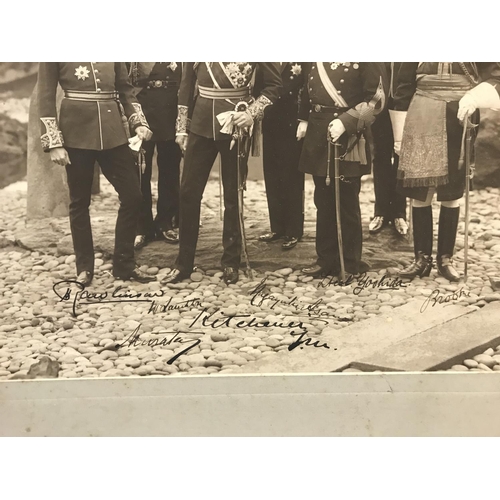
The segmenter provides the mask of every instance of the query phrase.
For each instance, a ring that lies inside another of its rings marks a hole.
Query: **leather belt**
[[[249,87],[237,88],[225,88],[221,89],[205,87],[199,85],[198,87],[200,96],[208,99],[212,99],[216,100],[221,99],[244,99],[250,96],[250,91]]]
[[[176,88],[180,85],[178,81],[156,80],[152,80],[147,82],[147,87],[148,89],[153,88]]]
[[[74,100],[89,101],[103,101],[118,100],[118,92],[114,91],[73,91],[65,90],[65,98]]]

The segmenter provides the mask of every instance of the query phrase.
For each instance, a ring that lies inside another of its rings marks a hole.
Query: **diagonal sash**
[[[331,98],[338,107],[349,107],[349,106],[343,97],[340,95],[328,76],[323,62],[316,62],[320,79],[325,89]]]

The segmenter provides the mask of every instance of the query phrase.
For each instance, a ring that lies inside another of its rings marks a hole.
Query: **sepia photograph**
[[[77,399],[80,391],[114,392],[124,379],[143,395],[155,392],[166,379],[192,379],[177,387],[197,390],[211,379],[237,387],[242,380],[258,385],[266,375],[329,375],[319,382],[368,380],[360,375],[406,374],[492,374],[500,370],[500,63],[472,62],[0,62],[0,191],[0,377],[3,387],[23,397],[67,379],[73,385],[57,386]],[[40,435],[58,433],[41,425]],[[151,381],[150,385],[133,385],[139,379]]]

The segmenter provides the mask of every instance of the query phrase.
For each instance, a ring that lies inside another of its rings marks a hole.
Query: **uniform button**
[[[341,79],[340,82],[342,85],[344,83],[344,79]]]
[[[292,76],[294,75],[290,76],[290,78],[292,81],[294,77]]]
[[[312,66],[313,71],[315,68],[315,66]]]
[[[334,118],[337,118],[339,116],[338,113],[334,113]]]
[[[107,113],[111,113],[111,110],[110,109],[106,110],[109,112]]]
[[[99,88],[96,89],[97,92],[101,92],[101,89]]]
[[[336,91],[339,93],[337,94],[341,94],[341,90]]]
[[[351,63],[349,62],[347,62],[343,64],[347,67],[349,67]]]
[[[291,91],[290,90],[289,95],[292,95],[294,93]]]
[[[345,67],[344,72],[348,72],[349,70],[350,69],[346,68]]]
[[[96,81],[98,83],[100,83],[101,80],[97,78]]]
[[[100,71],[98,69],[94,69],[94,73],[98,74],[97,73]]]
[[[356,69],[360,68],[359,67],[359,65],[360,64],[357,63],[353,64],[353,68]]]
[[[313,80],[313,76],[312,77],[311,75],[310,80]]]

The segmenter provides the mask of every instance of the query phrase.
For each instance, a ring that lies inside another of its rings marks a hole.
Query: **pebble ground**
[[[52,289],[55,282],[75,278],[74,256],[56,256],[27,251],[15,246],[16,233],[25,226],[26,183],[19,182],[0,191],[0,379],[26,374],[30,366],[43,354],[59,361],[62,378],[234,373],[242,366],[285,349],[294,341],[286,329],[275,326],[264,328],[226,326],[221,328],[189,328],[203,307],[212,313],[218,308],[226,314],[248,314],[261,321],[279,322],[297,320],[297,306],[287,304],[295,295],[301,307],[323,299],[316,309],[329,319],[327,324],[315,317],[304,320],[310,336],[319,339],[324,328],[343,328],[354,322],[363,321],[382,312],[389,312],[412,300],[422,301],[436,288],[448,293],[466,290],[470,295],[453,303],[479,308],[494,300],[500,300],[500,293],[494,289],[489,277],[500,277],[500,190],[488,189],[472,193],[469,241],[471,246],[468,283],[450,284],[433,270],[429,278],[414,280],[411,286],[388,292],[367,289],[355,296],[349,288],[318,288],[319,281],[304,276],[288,267],[256,275],[251,282],[244,274],[236,285],[225,286],[220,280],[221,272],[216,268],[194,273],[191,280],[169,287],[163,287],[157,282],[148,285],[116,281],[111,276],[111,261],[96,253],[96,274],[89,291],[110,294],[120,285],[133,294],[163,290],[162,304],[171,299],[171,305],[192,299],[198,306],[147,314],[150,304],[135,302],[81,304],[76,319],[71,315],[71,301],[61,301]],[[500,346],[452,368],[459,371],[500,371]],[[248,221],[267,212],[263,181],[248,181],[246,216]],[[117,198],[106,181],[101,181],[101,194],[94,197],[91,213],[95,216],[102,209],[116,210]],[[129,337],[136,330],[142,341],[174,335],[187,343],[173,342],[162,347],[149,345],[114,347]],[[218,184],[212,181],[207,187],[202,208],[202,221],[218,215]],[[270,301],[252,306],[250,291],[267,275],[268,292],[281,302],[271,310]],[[361,201],[363,218],[369,219],[373,210],[373,183],[368,178],[362,185]],[[312,200],[313,184],[306,181],[306,218],[314,220],[315,212]],[[459,229],[456,260],[459,270],[463,265],[463,217]],[[145,267],[144,271],[161,279],[170,268]],[[171,362],[172,358],[194,343],[195,347]],[[384,269],[369,274],[373,278],[380,277],[388,271]],[[434,209],[434,221],[438,220],[438,206]]]

